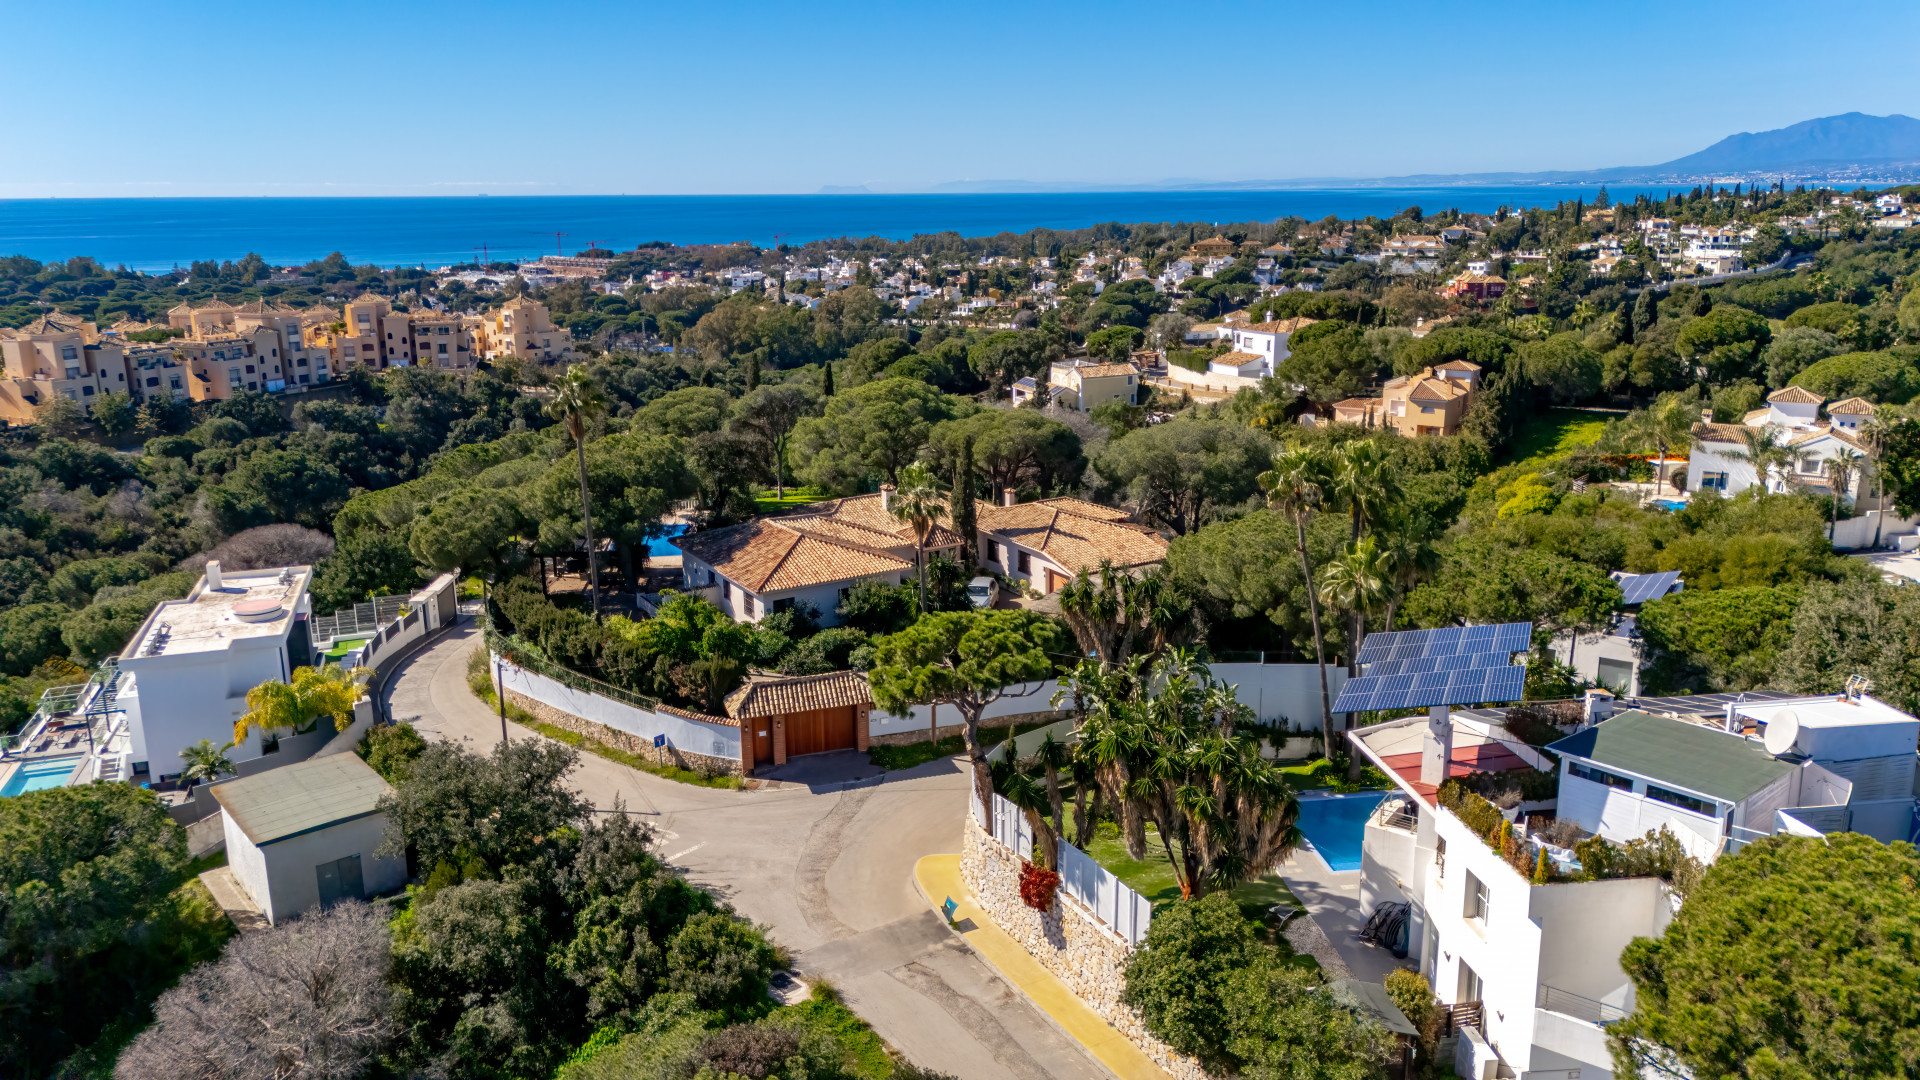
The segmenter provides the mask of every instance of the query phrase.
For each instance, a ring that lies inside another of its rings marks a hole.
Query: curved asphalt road
[[[728,900],[741,914],[769,927],[775,939],[790,949],[804,975],[827,978],[880,1035],[918,1064],[970,1080],[1100,1080],[1111,1075],[979,960],[934,914],[912,885],[913,864],[923,855],[958,851],[967,789],[965,778],[951,758],[863,784],[784,785],[759,791],[728,791],[678,784],[586,753],[573,782],[603,812],[619,806],[653,825],[658,853],[695,883]],[[469,623],[455,629],[396,669],[386,692],[388,715],[432,738],[466,741],[475,751],[488,753],[500,738],[500,722],[466,686],[466,660],[480,640]],[[541,737],[510,724],[510,738]]]

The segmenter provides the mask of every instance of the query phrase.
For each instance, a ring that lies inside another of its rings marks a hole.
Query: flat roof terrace
[[[1428,721],[1426,717],[1412,717],[1360,730],[1359,740],[1404,790],[1416,795],[1430,806],[1437,806],[1437,786],[1422,781],[1422,753]],[[1497,738],[1474,730],[1455,715],[1453,742],[1448,762],[1447,778],[1459,778],[1477,772],[1496,773],[1536,767]]]
[[[205,574],[185,599],[159,603],[120,655],[122,661],[158,656],[226,650],[236,641],[279,637],[286,633],[311,579],[312,567],[300,566],[219,573],[217,587],[211,587]]]

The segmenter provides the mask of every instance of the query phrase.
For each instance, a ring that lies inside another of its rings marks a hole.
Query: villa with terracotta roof
[[[1688,461],[1687,486],[1690,491],[1712,490],[1730,496],[1762,482],[1753,464],[1739,458],[1748,452],[1744,433],[1753,428],[1771,428],[1793,457],[1788,467],[1770,466],[1763,487],[1776,494],[1797,487],[1827,494],[1833,487],[1829,461],[1868,455],[1861,428],[1874,416],[1876,405],[1856,396],[1827,404],[1823,396],[1793,384],[1768,394],[1766,406],[1747,412],[1738,424],[1715,423],[1707,409],[1692,431],[1696,446]],[[1841,497],[1856,503],[1866,481],[1865,469],[1853,468]]]
[[[1396,377],[1384,384],[1380,398],[1349,398],[1333,405],[1333,421],[1394,430],[1405,436],[1455,435],[1479,385],[1481,367],[1468,361],[1456,360],[1426,368],[1415,374]]]
[[[739,622],[756,622],[770,614],[802,603],[812,606],[823,626],[838,625],[838,604],[854,586],[869,580],[900,584],[917,581],[916,554],[912,529],[886,512],[893,493],[889,485],[879,493],[812,504],[793,514],[759,518],[734,526],[683,535],[671,540],[683,554],[682,580],[685,591],[706,596]],[[926,557],[957,549],[962,540],[944,525],[936,525],[926,544]]]
[[[1279,365],[1291,355],[1287,342],[1291,334],[1318,321],[1312,318],[1297,317],[1285,319],[1271,319],[1242,326],[1235,325],[1229,331],[1233,352],[1216,359],[1209,368],[1216,373],[1240,375],[1244,377],[1271,377]]]
[[[1216,236],[1198,241],[1189,248],[1188,255],[1198,257],[1228,257],[1237,253],[1239,245],[1223,236]]]
[[[1508,284],[1501,276],[1480,272],[1470,271],[1455,277],[1439,290],[1442,295],[1451,298],[1469,297],[1478,300],[1494,300],[1505,294]]]
[[[1081,358],[1054,362],[1049,368],[1049,403],[1085,413],[1100,405],[1115,402],[1137,405],[1141,371],[1132,362],[1112,363]],[[1039,392],[1037,387],[1016,387],[1015,404]]]
[[[1000,505],[977,503],[978,545],[975,556],[982,567],[1024,582],[1036,591],[1050,595],[1071,580],[1081,569],[1096,570],[1104,559],[1125,570],[1148,566],[1164,561],[1169,542],[1156,531],[1132,522],[1127,512],[1066,496],[1018,504],[1010,490],[1003,493]]]

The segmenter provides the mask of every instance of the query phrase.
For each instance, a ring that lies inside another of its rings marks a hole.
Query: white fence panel
[[[1061,888],[1092,911],[1098,918],[1131,944],[1137,944],[1145,938],[1152,911],[1151,903],[1074,846],[1063,842],[1060,846],[1060,862]]]
[[[996,841],[1016,852],[1023,859],[1032,860],[1032,835],[1031,828],[1024,814],[1019,808],[1003,797],[995,794],[993,798],[993,812],[992,833]]]

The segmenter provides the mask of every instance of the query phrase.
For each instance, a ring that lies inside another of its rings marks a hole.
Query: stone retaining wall
[[[1039,723],[1051,723],[1073,716],[1070,710],[1048,710],[1028,713],[1002,715],[983,718],[980,729],[1007,727],[1017,724],[1024,725]],[[914,731],[870,736],[869,745],[894,746],[910,745],[932,741],[925,727]],[[935,730],[937,738],[958,737],[963,733],[964,724],[941,724]]]
[[[741,775],[742,767],[738,760],[683,750],[672,746],[657,747],[650,741],[574,715],[515,690],[508,689],[506,696],[509,703],[524,709],[540,721],[658,764],[680,767],[710,775]]]
[[[975,902],[1007,933],[1086,1004],[1176,1080],[1210,1080],[1195,1059],[1182,1055],[1148,1033],[1140,1016],[1123,1002],[1125,966],[1132,948],[1071,897],[1059,892],[1052,910],[1043,914],[1024,904],[1019,893],[1020,858],[969,818],[963,828],[965,837],[961,863],[962,878]]]

